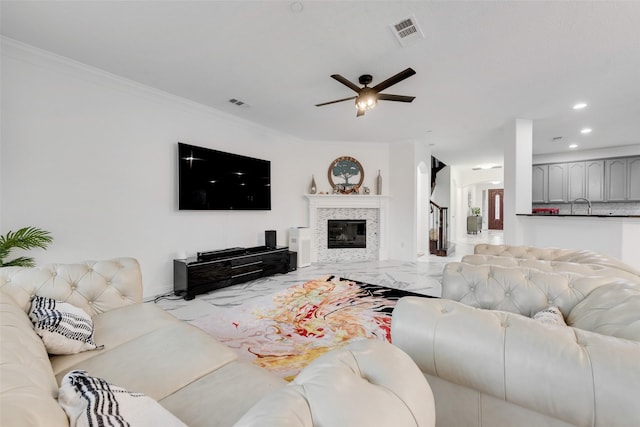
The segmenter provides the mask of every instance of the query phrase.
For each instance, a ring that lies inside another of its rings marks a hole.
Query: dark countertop
[[[582,214],[559,214],[555,215],[535,214],[515,214],[518,216],[543,217],[543,218],[556,217],[570,217],[593,218],[640,218],[640,214],[636,215],[616,215],[594,214],[590,215]]]

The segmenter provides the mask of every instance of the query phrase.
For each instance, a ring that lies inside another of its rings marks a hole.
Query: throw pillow
[[[59,393],[58,401],[69,418],[71,427],[116,426],[144,427],[151,426],[174,427],[185,427],[187,426],[153,399],[141,393],[134,393],[109,383],[103,379],[90,376],[84,371],[76,370],[66,374],[62,381]]]
[[[544,324],[550,325],[567,326],[565,321],[561,312],[557,306],[552,306],[534,314],[532,318],[537,321]]]
[[[68,303],[57,301],[53,299],[39,296],[33,296],[29,316],[35,328],[36,333],[41,337],[49,354],[60,355],[74,354],[84,351],[103,348],[103,346],[97,346],[93,339],[94,326],[90,316],[83,310]]]

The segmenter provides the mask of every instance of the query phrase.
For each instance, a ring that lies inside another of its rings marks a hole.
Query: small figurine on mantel
[[[370,195],[370,188],[365,186],[366,187],[363,187],[364,194],[366,195]]]
[[[317,190],[317,188],[314,176],[313,174],[312,177],[310,188],[310,194],[316,194]]]

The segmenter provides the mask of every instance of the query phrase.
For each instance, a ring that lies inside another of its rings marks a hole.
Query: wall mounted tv
[[[271,210],[270,161],[238,155],[201,147],[178,143],[179,171],[179,210]]]

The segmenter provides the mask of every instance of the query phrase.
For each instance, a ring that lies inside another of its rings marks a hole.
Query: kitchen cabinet
[[[627,201],[627,159],[623,158],[621,159],[610,159],[605,161],[605,176],[606,198],[609,201]]]
[[[586,198],[593,202],[605,201],[605,187],[604,183],[605,173],[605,164],[604,160],[593,160],[585,162],[586,182]]]
[[[567,202],[567,163],[561,163],[559,164],[548,164],[548,202],[554,203],[555,202]]]
[[[578,198],[586,198],[592,202],[602,202],[606,201],[615,202],[640,201],[640,156],[623,158],[599,159],[577,162],[532,165],[532,203],[568,203]]]
[[[580,198],[585,198],[586,194],[586,175],[585,162],[567,163],[567,179],[568,183],[567,192],[567,200],[570,201]]]
[[[636,157],[627,159],[628,193],[627,191],[628,200],[633,201],[640,201],[640,157]]]
[[[546,203],[548,200],[548,165],[532,165],[532,203]]]

